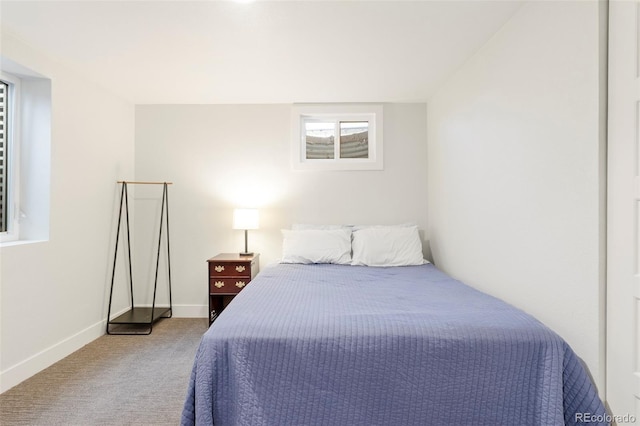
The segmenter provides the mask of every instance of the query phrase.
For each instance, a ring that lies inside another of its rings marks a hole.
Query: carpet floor
[[[155,324],[151,335],[104,335],[50,367],[0,395],[0,422],[3,426],[24,425],[178,425],[185,397],[191,369],[200,338],[207,328],[207,319],[170,318],[162,320]]]

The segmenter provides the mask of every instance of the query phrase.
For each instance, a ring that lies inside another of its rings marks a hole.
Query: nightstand
[[[208,260],[209,312],[209,326],[234,297],[257,275],[259,266],[258,259],[260,255],[256,253],[249,256],[242,256],[236,253],[221,253]]]

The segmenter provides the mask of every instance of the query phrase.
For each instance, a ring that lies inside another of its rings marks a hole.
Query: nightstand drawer
[[[223,277],[236,276],[247,277],[251,277],[251,262],[210,262],[209,267],[210,277],[216,277],[218,276]]]
[[[210,280],[210,293],[215,293],[236,294],[239,292],[249,283],[250,279],[241,277],[235,278],[223,278],[217,279],[212,277]]]

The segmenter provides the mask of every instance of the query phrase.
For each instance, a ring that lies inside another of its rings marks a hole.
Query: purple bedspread
[[[471,288],[437,270],[433,265],[386,268],[328,265],[281,265],[266,268],[235,298],[204,335],[196,356],[182,416],[182,425],[315,425],[349,426],[398,425],[542,425],[608,424],[606,411],[580,360],[562,339],[531,316],[499,300]]]

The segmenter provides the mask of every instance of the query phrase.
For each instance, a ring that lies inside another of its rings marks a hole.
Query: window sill
[[[48,240],[14,240],[16,241],[12,241],[0,242],[0,248],[25,245],[30,244],[48,242]]]

